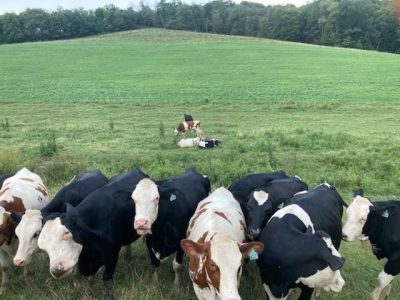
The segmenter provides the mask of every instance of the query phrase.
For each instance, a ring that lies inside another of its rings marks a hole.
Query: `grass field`
[[[1,105],[0,130],[0,173],[9,173],[25,166],[41,175],[53,196],[75,173],[98,168],[109,177],[137,166],[157,180],[179,174],[192,165],[210,177],[214,189],[222,185],[226,186],[246,174],[283,169],[290,175],[298,175],[312,187],[325,180],[333,184],[349,204],[353,190],[362,187],[371,199],[400,199],[399,135],[400,91],[398,80],[400,73],[400,56],[392,54],[284,43],[276,41],[153,29],[147,29],[76,40],[0,46],[0,101]],[[186,269],[182,275],[185,288],[180,296],[173,292],[173,273],[170,262],[161,265],[160,286],[150,285],[151,271],[144,244],[140,241],[134,245],[134,260],[130,263],[120,260],[115,276],[115,295],[117,299],[195,299]],[[31,285],[24,285],[21,269],[12,268],[10,291],[0,299],[86,299],[84,285],[75,289],[70,277],[43,285],[48,275],[48,257],[42,252],[32,264],[33,279]],[[382,266],[368,250],[363,249],[356,243],[342,245],[340,252],[347,259],[341,273],[347,284],[340,294],[323,293],[320,299],[364,299],[373,288]],[[204,137],[222,139],[221,147],[212,150],[178,149],[172,129],[182,120],[183,112],[191,112],[195,119],[201,120]],[[243,278],[240,290],[243,300],[264,299],[256,264],[250,262],[250,272]],[[99,276],[95,282],[95,299],[103,298],[103,287]],[[399,299],[400,285],[396,278],[389,300]],[[52,157],[43,157],[52,146],[53,136],[58,150]]]

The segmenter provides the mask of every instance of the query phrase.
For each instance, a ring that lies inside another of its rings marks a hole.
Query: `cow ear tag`
[[[250,260],[254,260],[258,259],[258,255],[256,251],[252,248],[250,254]]]
[[[283,202],[277,206],[278,209],[282,209],[284,205],[284,202]]]
[[[175,199],[177,198],[175,194],[171,194],[170,198],[170,202],[171,201],[177,200]]]
[[[389,217],[389,213],[388,210],[386,210],[382,213],[382,217],[387,218]]]

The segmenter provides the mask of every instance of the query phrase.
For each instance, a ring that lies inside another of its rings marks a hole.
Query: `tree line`
[[[400,53],[400,15],[396,7],[399,1],[393,0],[316,0],[300,7],[292,5],[266,6],[261,4],[243,1],[239,5],[231,1],[216,0],[203,5],[195,4],[187,4],[174,0],[170,2],[160,0],[153,8],[141,1],[138,8],[121,9],[111,4],[90,11],[80,8],[70,10],[59,7],[56,11],[49,12],[42,9],[28,9],[18,14],[6,13],[0,16],[0,44],[42,41],[76,38],[100,34],[150,27],[157,27],[171,29],[265,38],[330,46],[347,47],[396,53]]]

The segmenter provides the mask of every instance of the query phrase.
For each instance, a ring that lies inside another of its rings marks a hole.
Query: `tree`
[[[7,13],[2,16],[3,30],[3,38],[6,43],[15,43],[22,42],[24,37],[23,30],[22,32],[22,27],[17,15],[13,13]]]

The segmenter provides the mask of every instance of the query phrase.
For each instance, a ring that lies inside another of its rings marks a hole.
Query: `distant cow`
[[[296,195],[289,205],[277,211],[272,217],[262,231],[259,241],[263,243],[267,250],[261,253],[257,262],[265,291],[270,299],[286,299],[291,289],[298,287],[302,290],[299,299],[306,300],[311,299],[314,288],[322,288],[327,291],[340,292],[345,282],[341,276],[340,269],[344,265],[344,260],[338,252],[341,239],[341,223],[343,208],[346,204],[335,188],[328,184],[324,183],[306,192]]]
[[[243,258],[248,258],[251,256],[256,256],[263,251],[264,246],[259,242],[244,243],[245,239],[245,221],[240,206],[231,193],[226,189],[222,187],[213,192],[210,196],[205,199],[198,204],[196,211],[190,221],[187,235],[187,239],[181,240],[181,246],[190,259],[189,266],[189,275],[193,283],[193,287],[198,299],[202,300],[207,299],[225,299],[240,300],[238,289],[242,272],[242,264]]]
[[[27,209],[40,209],[44,207],[49,203],[47,190],[43,183],[42,179],[36,174],[25,168],[23,168],[13,176],[6,179],[3,183],[2,189],[0,191],[0,259],[2,270],[1,293],[7,290],[9,280],[8,275],[9,260],[8,256],[14,257],[18,247],[18,240],[15,234],[16,223],[12,221],[11,215],[11,211],[23,212]],[[25,281],[29,281],[28,268],[24,268]]]
[[[192,121],[193,121],[193,118],[191,114],[187,113],[186,112],[183,116],[185,122]]]
[[[396,200],[382,201],[371,201],[363,196],[363,190],[361,189],[354,192],[354,199],[346,211],[347,219],[343,227],[343,233],[342,240],[349,242],[358,239],[364,241],[370,241],[374,255],[385,263],[384,268],[378,276],[375,288],[368,298],[369,300],[385,299],[388,295],[390,291],[392,282],[396,276],[400,273],[400,201]]]
[[[275,179],[284,178],[290,178],[282,169],[278,171],[264,173],[260,173],[250,174],[242,178],[237,180],[230,185],[228,189],[234,196],[238,200],[241,205],[242,210],[245,216],[247,215],[247,202],[252,191],[258,188],[261,188],[265,186],[270,182]]]
[[[190,121],[186,122],[185,120],[185,122],[181,122],[174,130],[175,135],[178,135],[180,132],[184,138],[185,136],[185,132],[188,131],[196,131],[197,135],[197,136],[201,136],[201,128],[200,130],[201,122],[199,121]]]
[[[192,146],[197,145],[203,140],[199,137],[195,137],[197,138],[192,138],[184,139],[186,138],[181,139],[178,143],[178,146],[182,148],[187,147],[194,147]]]
[[[50,203],[41,210],[26,210],[25,214],[22,213],[12,212],[12,217],[14,221],[18,223],[15,232],[19,240],[18,250],[13,261],[15,266],[24,266],[30,263],[34,252],[38,249],[37,245],[38,239],[42,229],[42,220],[52,213],[58,212],[61,213],[66,213],[66,204],[68,203],[73,206],[76,206],[93,191],[107,184],[108,180],[98,169],[89,173],[80,173],[67,185],[61,189],[55,196]]]
[[[158,280],[158,269],[160,262],[172,254],[176,252],[176,256],[173,262],[173,269],[175,273],[175,289],[180,290],[180,271],[184,253],[180,246],[180,240],[186,237],[186,232],[189,221],[196,209],[198,203],[209,195],[210,189],[210,182],[208,178],[199,173],[192,167],[181,174],[166,181],[162,184],[158,185],[149,178],[143,179],[139,182],[132,194],[132,199],[134,200],[136,213],[135,218],[134,227],[140,235],[145,235],[147,247],[150,255],[151,263],[155,270],[152,279],[155,284]]]
[[[210,139],[212,140],[207,140],[201,141],[198,143],[198,147],[202,149],[206,149],[218,147],[217,146],[222,142],[217,139]]]
[[[252,240],[258,240],[260,232],[265,226],[267,222],[276,211],[287,205],[294,195],[299,192],[308,190],[308,185],[297,176],[293,177],[280,179],[276,179],[270,182],[264,187],[253,191],[247,204],[247,222],[248,227],[247,232],[248,237]]]
[[[112,286],[112,281],[121,247],[130,244],[139,238],[133,227],[134,217],[134,206],[130,195],[140,180],[149,177],[138,168],[134,168],[128,172],[112,177],[108,184],[96,190],[90,194],[75,208],[67,203],[67,213],[53,213],[47,217],[38,241],[39,248],[47,252],[50,259],[50,273],[58,279],[71,273],[73,267],[77,264],[82,275],[89,276],[96,274],[104,265],[103,282],[106,289],[105,294],[105,300],[113,299]]]

